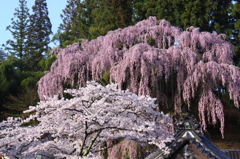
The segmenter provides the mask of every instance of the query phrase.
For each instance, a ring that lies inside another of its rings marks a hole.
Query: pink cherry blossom
[[[88,80],[100,80],[104,72],[110,72],[110,82],[117,83],[118,87],[122,89],[127,89],[139,95],[149,95],[157,98],[158,105],[162,107],[174,107],[176,113],[181,113],[183,105],[198,107],[199,115],[203,128],[206,129],[207,121],[214,124],[216,120],[220,121],[222,136],[224,128],[224,120],[223,105],[214,92],[223,90],[228,92],[236,107],[239,107],[240,93],[240,72],[239,68],[234,66],[232,58],[233,54],[233,45],[225,40],[225,35],[221,34],[205,32],[201,32],[196,28],[190,27],[184,31],[177,27],[172,26],[167,20],[157,20],[154,16],[149,18],[136,24],[136,25],[108,32],[106,36],[101,36],[94,40],[88,41],[83,39],[81,44],[77,43],[70,45],[64,49],[57,49],[57,59],[51,67],[51,72],[42,77],[38,83],[38,92],[41,100],[44,100],[44,95],[52,96],[57,95],[62,96],[63,88],[84,86]],[[162,88],[169,86],[170,91],[162,91]],[[191,101],[195,101],[196,105],[190,105]],[[207,103],[210,99],[216,102]],[[206,113],[208,118],[212,120],[205,120]]]

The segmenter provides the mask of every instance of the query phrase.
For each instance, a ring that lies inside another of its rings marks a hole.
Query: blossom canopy
[[[49,98],[45,101],[41,101],[36,107],[31,106],[25,113],[36,112],[25,120],[18,118],[8,118],[8,120],[0,123],[0,152],[2,152],[11,158],[15,158],[24,156],[32,158],[37,155],[53,158],[77,158],[77,156],[91,158],[100,158],[101,153],[105,148],[104,143],[111,139],[119,139],[133,140],[141,144],[146,143],[155,145],[162,149],[165,148],[167,150],[165,143],[173,140],[173,135],[171,130],[172,122],[169,116],[157,111],[158,106],[154,103],[155,99],[148,96],[138,96],[132,93],[127,90],[125,91],[118,89],[116,84],[110,84],[105,87],[93,81],[87,82],[87,86],[79,89],[69,89],[64,91],[74,97],[70,99],[65,99]],[[21,126],[24,122],[28,122],[31,120],[36,120],[40,123],[36,126],[25,127]]]

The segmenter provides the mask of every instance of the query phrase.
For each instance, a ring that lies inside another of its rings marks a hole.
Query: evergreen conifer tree
[[[134,0],[132,1],[133,9],[132,21],[134,24],[137,23],[139,21],[144,20],[142,19],[146,19],[146,12],[147,11],[143,10],[144,0]]]
[[[5,51],[1,48],[0,49],[0,63],[6,59],[6,55]]]
[[[60,24],[58,34],[57,32],[53,38],[53,40],[59,41],[60,45],[60,47],[64,47],[66,44],[70,44],[82,38],[89,39],[89,28],[92,22],[91,12],[94,7],[95,1],[93,0],[87,0],[83,1],[75,0],[68,0],[67,3],[66,8],[64,9],[62,14],[60,15],[62,19],[62,23]]]
[[[13,40],[9,40],[7,41],[7,45],[5,48],[10,54],[11,55],[22,60],[24,60],[24,55],[25,55],[28,48],[26,44],[27,38],[27,30],[29,26],[29,10],[27,7],[27,1],[25,0],[19,0],[19,8],[17,8],[15,9],[14,18],[12,18],[12,24],[8,26],[7,27],[6,29],[10,31],[13,37]]]
[[[48,45],[50,42],[50,34],[52,34],[51,27],[52,29],[52,25],[48,16],[48,11],[47,4],[46,0],[35,0],[35,4],[32,8],[33,13],[30,17],[30,26],[28,30],[28,39],[27,43],[29,48],[27,60],[29,64],[34,71],[38,70],[38,64],[43,58],[44,53],[45,53],[49,50],[49,46]]]
[[[128,0],[108,0],[104,1],[100,0],[87,0],[83,1],[75,0],[68,0],[67,3],[68,3],[66,7],[61,15],[63,21],[60,25],[58,34],[55,34],[54,40],[58,40],[60,42],[60,46],[62,46],[63,42],[69,41],[74,42],[82,38],[87,39],[93,39],[101,35],[105,35],[109,30],[113,30],[119,28],[123,28],[128,26],[132,24],[132,18],[133,14],[132,1]]]
[[[230,13],[229,15],[229,10],[231,6],[232,0],[207,0],[209,1],[201,0],[179,0],[175,1],[169,0],[134,0],[134,17],[138,17],[135,19],[142,20],[147,18],[150,16],[155,16],[159,19],[165,19],[171,22],[171,24],[175,25],[181,28],[185,29],[191,26],[198,27],[202,31],[207,31],[211,32],[215,31],[219,33],[224,33],[229,36],[231,36],[232,19]]]
[[[78,25],[76,22],[74,26],[73,24],[73,29],[75,29],[79,28],[79,34],[80,38],[90,39],[90,32],[89,30],[92,23],[93,23],[92,12],[97,6],[98,5],[96,0],[86,0],[79,3],[77,10],[78,13],[80,13],[78,17],[77,16],[75,20],[80,23]]]
[[[71,34],[72,29],[73,25],[73,19],[78,16],[77,10],[78,2],[79,4],[78,0],[67,0],[67,4],[65,9],[63,10],[63,14],[60,15],[61,19],[62,17],[62,22],[59,27],[59,31],[64,32],[66,32],[66,34]]]
[[[155,16],[159,19],[165,19],[171,22],[175,21],[174,20],[173,0],[135,0],[133,1],[134,7],[134,14],[133,18],[139,21],[143,20],[150,16]]]
[[[232,6],[232,0],[212,0],[212,10],[210,15],[208,16],[211,16],[211,25],[212,31],[216,31],[218,33],[223,33],[227,35],[227,36],[231,36],[232,34],[233,23],[232,19],[232,15],[230,13],[229,15],[231,4]]]
[[[178,1],[173,1],[172,4],[174,11],[174,19],[173,24],[185,29],[191,26],[199,27],[201,31],[211,31],[209,24],[209,23],[211,19],[210,15],[212,14],[212,6],[213,4],[211,0],[210,1],[198,0],[180,0]]]
[[[107,0],[103,1],[101,0],[96,1],[98,2],[96,8],[94,8],[92,12],[93,22],[89,29],[91,38],[92,39],[96,38],[101,35],[105,35],[109,30],[113,30],[126,27],[132,24],[132,17],[133,11],[132,4],[132,0]]]
[[[240,39],[239,41],[240,37],[240,9],[239,11],[240,6],[240,2],[236,1],[233,5],[231,9],[231,14],[233,17],[234,22],[233,31],[232,29],[233,33],[231,40],[231,42],[235,47],[235,52],[234,61],[236,65],[237,63],[239,67],[240,65]]]

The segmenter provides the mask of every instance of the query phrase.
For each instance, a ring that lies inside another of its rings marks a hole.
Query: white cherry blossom
[[[148,96],[138,96],[126,90],[125,91],[118,89],[116,84],[110,84],[105,87],[93,81],[87,82],[87,86],[77,89],[69,89],[64,91],[74,97],[70,99],[58,99],[57,96],[39,102],[37,106],[31,106],[25,113],[33,113],[30,117],[24,120],[17,118],[10,118],[6,121],[0,123],[1,128],[0,135],[0,151],[11,158],[14,158],[22,156],[31,157],[38,155],[57,158],[74,158],[86,156],[88,158],[101,158],[101,150],[105,150],[104,143],[111,139],[119,139],[133,140],[141,144],[153,144],[159,147],[167,150],[165,143],[169,142],[173,139],[173,135],[171,131],[172,126],[172,122],[170,117],[159,112],[155,103],[155,99]],[[20,125],[31,120],[38,120],[40,123],[36,126],[24,127]]]

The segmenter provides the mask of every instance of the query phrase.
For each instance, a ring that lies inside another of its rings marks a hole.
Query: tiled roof
[[[194,153],[195,152],[201,155],[205,158],[212,159],[232,159],[211,143],[202,133],[199,125],[196,120],[193,116],[185,115],[183,115],[178,123],[175,124],[175,140],[170,143],[169,142],[170,153],[167,155],[165,154],[159,149],[152,153],[144,159],[164,159],[171,158],[178,153],[179,150],[182,150],[182,156],[187,155],[189,155],[190,151]],[[187,147],[192,147],[191,151],[190,148]]]
[[[222,149],[222,151],[226,154],[232,159],[240,159],[240,149]]]

